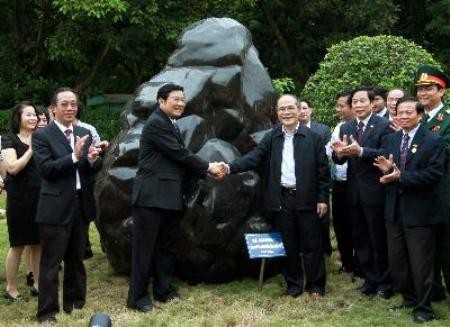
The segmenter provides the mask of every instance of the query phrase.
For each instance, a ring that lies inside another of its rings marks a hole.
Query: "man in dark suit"
[[[439,189],[439,182],[444,173],[445,161],[444,144],[442,138],[427,130],[425,126],[420,124],[424,110],[424,106],[412,97],[406,97],[398,100],[397,111],[398,122],[402,130],[390,135],[386,139],[385,155],[375,159],[375,165],[385,174],[379,181],[386,185],[386,204],[385,211],[390,269],[394,284],[403,296],[403,302],[401,306],[413,308],[413,318],[415,322],[421,323],[434,319],[435,316],[431,308],[431,295],[436,245],[437,226],[444,221],[441,209],[441,199]]]
[[[99,171],[103,163],[99,155],[101,149],[91,146],[92,137],[87,129],[72,124],[76,116],[78,105],[77,95],[70,88],[62,88],[55,91],[52,101],[55,120],[46,127],[38,130],[33,135],[32,142],[33,156],[42,179],[41,190],[36,219],[40,226],[42,253],[40,264],[39,293],[37,317],[40,322],[48,321],[52,322],[56,321],[55,315],[59,312],[58,295],[58,272],[61,261],[64,260],[63,303],[63,309],[66,313],[70,314],[74,308],[79,309],[84,306],[86,297],[86,273],[83,262],[84,248],[89,222],[95,218],[96,214],[93,190],[93,182],[95,173]]]
[[[283,271],[287,286],[284,296],[297,297],[306,289],[314,299],[320,298],[325,292],[326,279],[321,228],[321,221],[327,210],[327,204],[329,192],[329,171],[323,143],[318,135],[299,123],[299,103],[296,97],[292,95],[282,95],[277,102],[277,115],[281,124],[277,125],[266,135],[258,146],[244,156],[236,160],[229,165],[229,173],[237,173],[253,169],[264,163],[268,165],[267,174],[267,184],[265,190],[265,204],[267,209],[273,213],[275,227],[282,237],[287,256],[283,264]],[[304,273],[301,265],[300,251],[304,260]]]
[[[133,215],[133,226],[131,274],[127,304],[128,307],[142,312],[149,312],[153,307],[151,298],[148,293],[149,277],[153,275],[153,293],[155,300],[163,302],[180,298],[171,283],[174,268],[175,246],[178,236],[182,214],[183,204],[182,183],[186,172],[202,178],[206,176],[208,172],[215,173],[221,172],[217,165],[208,163],[194,154],[184,146],[176,121],[183,113],[185,106],[185,99],[182,86],[172,84],[166,84],[158,90],[157,97],[158,106],[149,117],[144,127],[141,135],[137,174],[134,180],[132,197]]]
[[[376,115],[389,119],[389,112],[386,106],[387,98],[387,91],[385,88],[381,87],[375,87],[373,88],[374,96],[374,100],[372,104],[372,110]]]
[[[347,202],[347,161],[341,165],[332,163],[331,168],[332,191],[331,204],[334,231],[342,265],[338,272],[353,272],[354,275],[359,275],[356,256],[354,249],[352,237],[352,228],[351,219]],[[339,139],[340,130],[341,126],[355,117],[351,108],[351,90],[347,90],[337,94],[336,99],[336,110],[341,120],[335,128],[332,134],[332,139],[327,146],[327,155],[330,159],[332,154],[331,142],[335,139]]]
[[[446,171],[441,181],[441,195],[443,199],[443,210],[446,218],[444,222],[438,230],[437,240],[438,244],[437,247],[435,265],[435,280],[432,295],[432,301],[440,301],[446,298],[445,290],[442,284],[442,280],[441,271],[442,271],[448,292],[450,292],[450,192],[450,109],[447,103],[443,100],[446,90],[450,85],[450,79],[444,72],[434,67],[423,65],[418,68],[416,84],[417,90],[417,96],[419,100],[425,107],[425,113],[423,123],[427,129],[441,136],[444,140],[446,149],[447,161]]]
[[[305,125],[317,134],[319,135],[325,148],[331,138],[331,132],[329,127],[316,121],[312,121],[311,118],[313,112],[313,108],[307,100],[303,99],[300,102],[299,110],[300,110],[299,116],[299,120],[300,124]],[[323,250],[326,255],[330,256],[332,251],[331,241],[330,236],[330,228],[329,209],[326,214],[322,220],[322,235],[324,246]],[[326,202],[329,203],[329,201]]]
[[[332,158],[336,164],[348,163],[347,177],[348,183],[347,193],[352,221],[353,240],[357,256],[361,269],[365,276],[365,281],[360,290],[363,294],[369,295],[376,294],[382,298],[389,298],[393,294],[389,276],[385,225],[384,220],[384,191],[382,186],[378,181],[381,174],[377,168],[373,166],[373,160],[382,153],[381,147],[383,138],[390,132],[389,121],[372,113],[372,103],[374,99],[374,93],[370,88],[360,87],[351,92],[352,109],[356,118],[343,124],[340,129],[340,138],[332,142],[333,153]]]

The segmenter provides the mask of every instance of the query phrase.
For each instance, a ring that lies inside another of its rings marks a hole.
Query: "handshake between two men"
[[[229,165],[224,162],[213,162],[209,164],[208,171],[208,175],[214,179],[218,181],[222,180],[225,176],[229,174]]]

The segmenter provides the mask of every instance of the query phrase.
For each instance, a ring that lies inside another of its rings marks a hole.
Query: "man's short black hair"
[[[30,106],[32,106],[36,113],[36,108],[35,106],[32,102],[28,101],[24,101],[15,105],[12,110],[11,113],[10,129],[13,134],[17,134],[20,132],[21,120],[22,113],[24,108]]]
[[[337,100],[342,97],[346,97],[347,99],[347,105],[351,106],[352,91],[351,89],[347,89],[338,93],[337,94],[335,100]]]
[[[374,99],[375,95],[372,88],[365,86],[358,86],[358,87],[354,89],[351,93],[351,99],[353,99],[355,93],[359,92],[360,91],[366,91],[369,99],[371,103]]]
[[[387,99],[387,95],[388,91],[385,88],[381,87],[375,87],[373,88],[374,96],[381,96],[384,100],[386,103]]]
[[[425,110],[424,106],[416,97],[410,96],[404,96],[397,101],[396,106],[396,112],[398,107],[401,103],[410,102],[415,102],[416,105],[415,106],[416,112],[419,114],[423,114]]]
[[[168,97],[171,92],[176,91],[180,91],[184,92],[184,88],[181,86],[177,84],[171,83],[164,84],[164,85],[158,89],[157,96],[156,100],[158,101],[160,98],[164,100],[167,100]]]
[[[58,98],[59,93],[66,92],[70,92],[74,93],[77,99],[77,103],[78,101],[78,96],[77,94],[72,88],[68,87],[61,87],[57,89],[56,89],[51,98],[50,104],[54,106],[57,104]]]

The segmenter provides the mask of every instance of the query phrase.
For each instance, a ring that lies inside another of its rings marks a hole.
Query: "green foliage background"
[[[421,47],[401,37],[382,35],[373,37],[361,36],[349,41],[344,41],[330,47],[324,59],[319,65],[317,72],[309,78],[301,94],[301,95],[313,103],[315,119],[334,127],[339,118],[335,115],[335,95],[344,90],[353,88],[359,85],[374,86],[382,86],[388,89],[396,87],[402,88],[415,95],[413,88],[417,66],[424,64],[429,64],[440,67],[439,63],[434,59],[432,55]]]
[[[83,109],[83,113],[82,120],[94,126],[103,140],[111,140],[117,135],[120,130],[120,120],[121,110],[118,109],[112,110],[108,108],[95,108],[95,109],[87,107]],[[0,134],[4,134],[9,132],[9,124],[10,120],[11,112],[10,110],[0,110]]]

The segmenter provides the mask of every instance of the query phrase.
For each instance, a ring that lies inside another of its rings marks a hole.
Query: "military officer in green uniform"
[[[442,285],[441,269],[442,270],[448,293],[450,293],[450,108],[443,100],[446,88],[450,88],[450,79],[441,71],[434,67],[425,65],[418,68],[416,85],[418,100],[425,106],[425,114],[423,118],[423,124],[430,130],[444,137],[447,157],[447,168],[441,184],[443,207],[443,213],[446,217],[447,224],[440,229],[438,240],[435,270],[435,278],[432,297],[432,300],[439,301],[446,298],[445,291]]]

